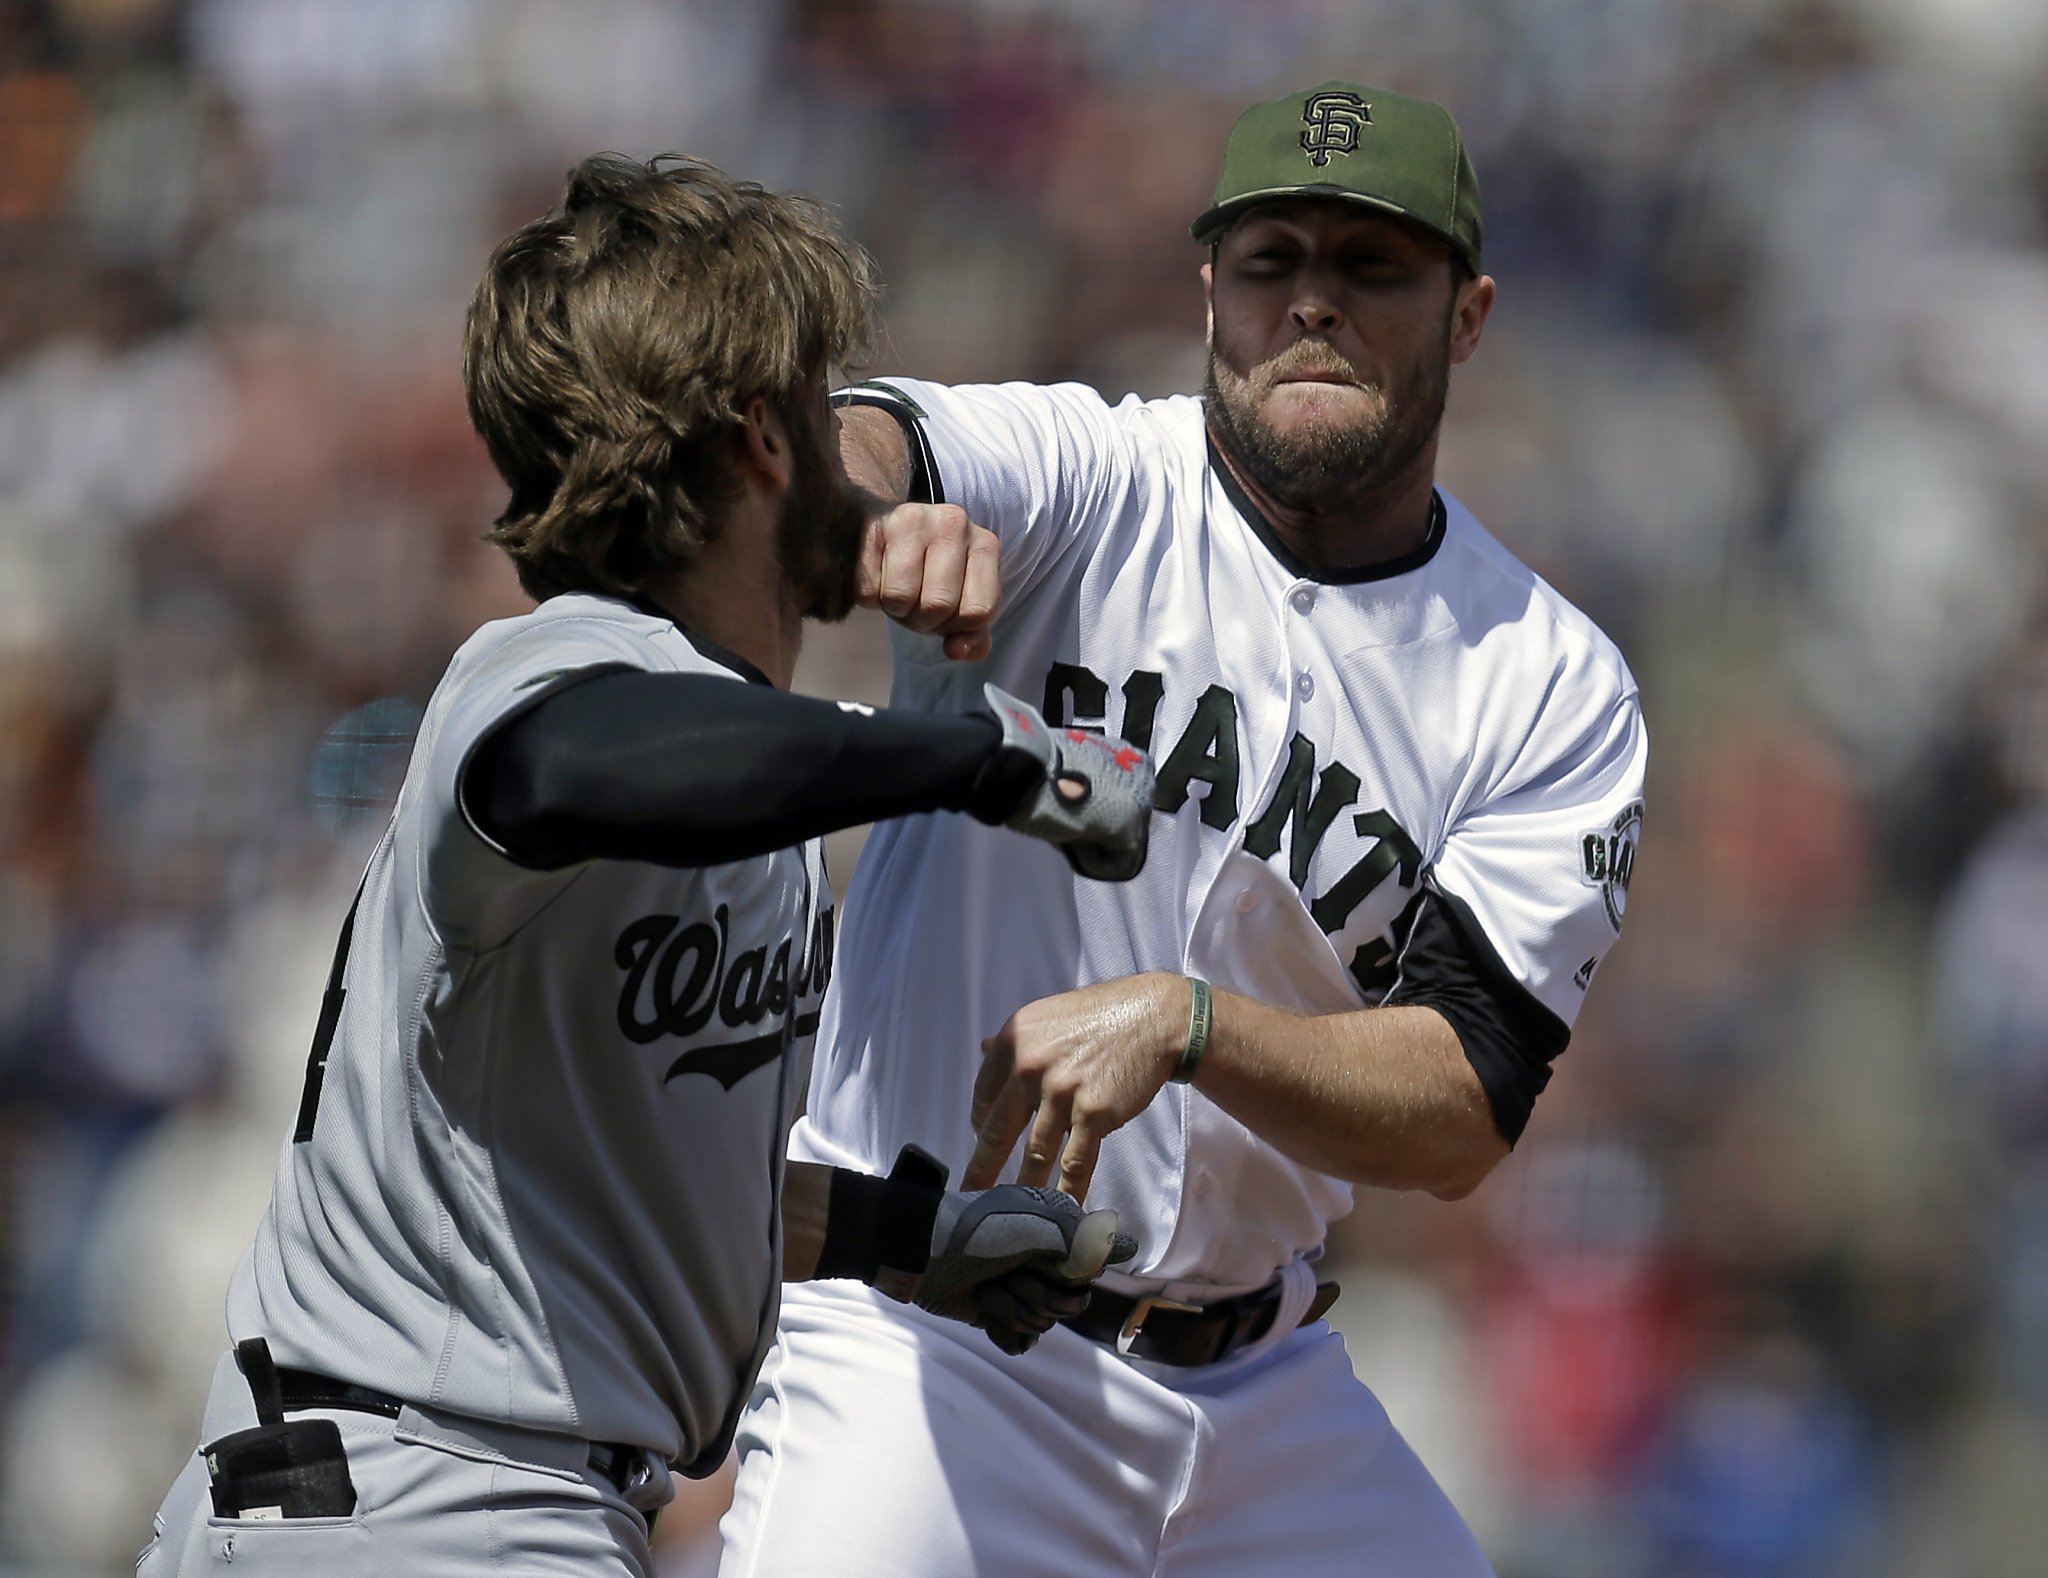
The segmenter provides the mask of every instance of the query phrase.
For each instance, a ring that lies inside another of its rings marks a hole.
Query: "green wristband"
[[[1211,988],[1204,979],[1189,976],[1192,992],[1191,1014],[1185,1045],[1177,1065],[1171,1077],[1171,1082],[1188,1083],[1192,1081],[1210,1040],[1213,1021],[1213,1004]]]

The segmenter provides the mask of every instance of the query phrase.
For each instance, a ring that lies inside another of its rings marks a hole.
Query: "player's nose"
[[[1336,305],[1327,295],[1315,290],[1304,290],[1296,293],[1289,312],[1290,319],[1299,331],[1305,333],[1326,333],[1336,328],[1342,321],[1342,316]]]

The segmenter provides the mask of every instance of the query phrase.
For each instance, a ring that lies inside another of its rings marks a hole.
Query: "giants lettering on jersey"
[[[1401,893],[1416,894],[1423,854],[1413,838],[1382,808],[1344,814],[1356,801],[1362,780],[1339,761],[1317,773],[1315,744],[1298,733],[1290,741],[1288,759],[1272,795],[1245,827],[1244,849],[1265,860],[1278,853],[1290,821],[1289,875],[1296,888],[1305,888],[1314,854],[1341,819],[1362,843],[1356,860],[1306,906],[1370,1001],[1379,999],[1392,985],[1397,974],[1394,936],[1404,931],[1408,899],[1392,917],[1383,905],[1363,914],[1364,902],[1392,875]],[[1207,786],[1198,814],[1206,827],[1227,831],[1239,817],[1240,766],[1237,698],[1227,688],[1212,683],[1197,700],[1192,718],[1170,750],[1158,754],[1155,805],[1168,813],[1180,811],[1198,780]],[[1080,664],[1054,663],[1047,674],[1043,710],[1047,718],[1075,728],[1107,727],[1108,684]],[[1149,751],[1165,683],[1161,673],[1136,669],[1122,684],[1123,713],[1115,733]]]
[[[694,1037],[714,1020],[731,1029],[750,1028],[773,1016],[776,1027],[760,1036],[685,1051],[667,1069],[664,1084],[688,1073],[708,1073],[729,1090],[741,1078],[781,1054],[793,1035],[813,1034],[818,1024],[818,1008],[831,974],[833,942],[832,911],[819,911],[806,946],[798,954],[794,936],[784,936],[771,952],[767,945],[732,953],[729,905],[719,904],[711,919],[682,924],[680,915],[651,914],[629,924],[615,941],[614,960],[626,972],[616,1012],[621,1033],[638,1046],[669,1036]],[[799,959],[792,977],[792,954]]]

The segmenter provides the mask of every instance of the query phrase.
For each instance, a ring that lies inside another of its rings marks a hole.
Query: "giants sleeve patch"
[[[1617,935],[1622,929],[1644,806],[1639,799],[1626,807],[1605,827],[1583,832],[1579,842],[1581,881],[1600,890],[1608,919]]]

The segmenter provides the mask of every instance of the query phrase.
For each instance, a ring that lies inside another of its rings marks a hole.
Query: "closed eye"
[[[1243,272],[1260,276],[1272,276],[1290,272],[1297,266],[1298,260],[1294,253],[1280,248],[1265,248],[1248,254],[1239,260],[1239,269]]]
[[[1377,284],[1401,283],[1414,276],[1427,267],[1426,262],[1406,255],[1389,252],[1372,251],[1346,254],[1342,265],[1346,273],[1356,279]]]

